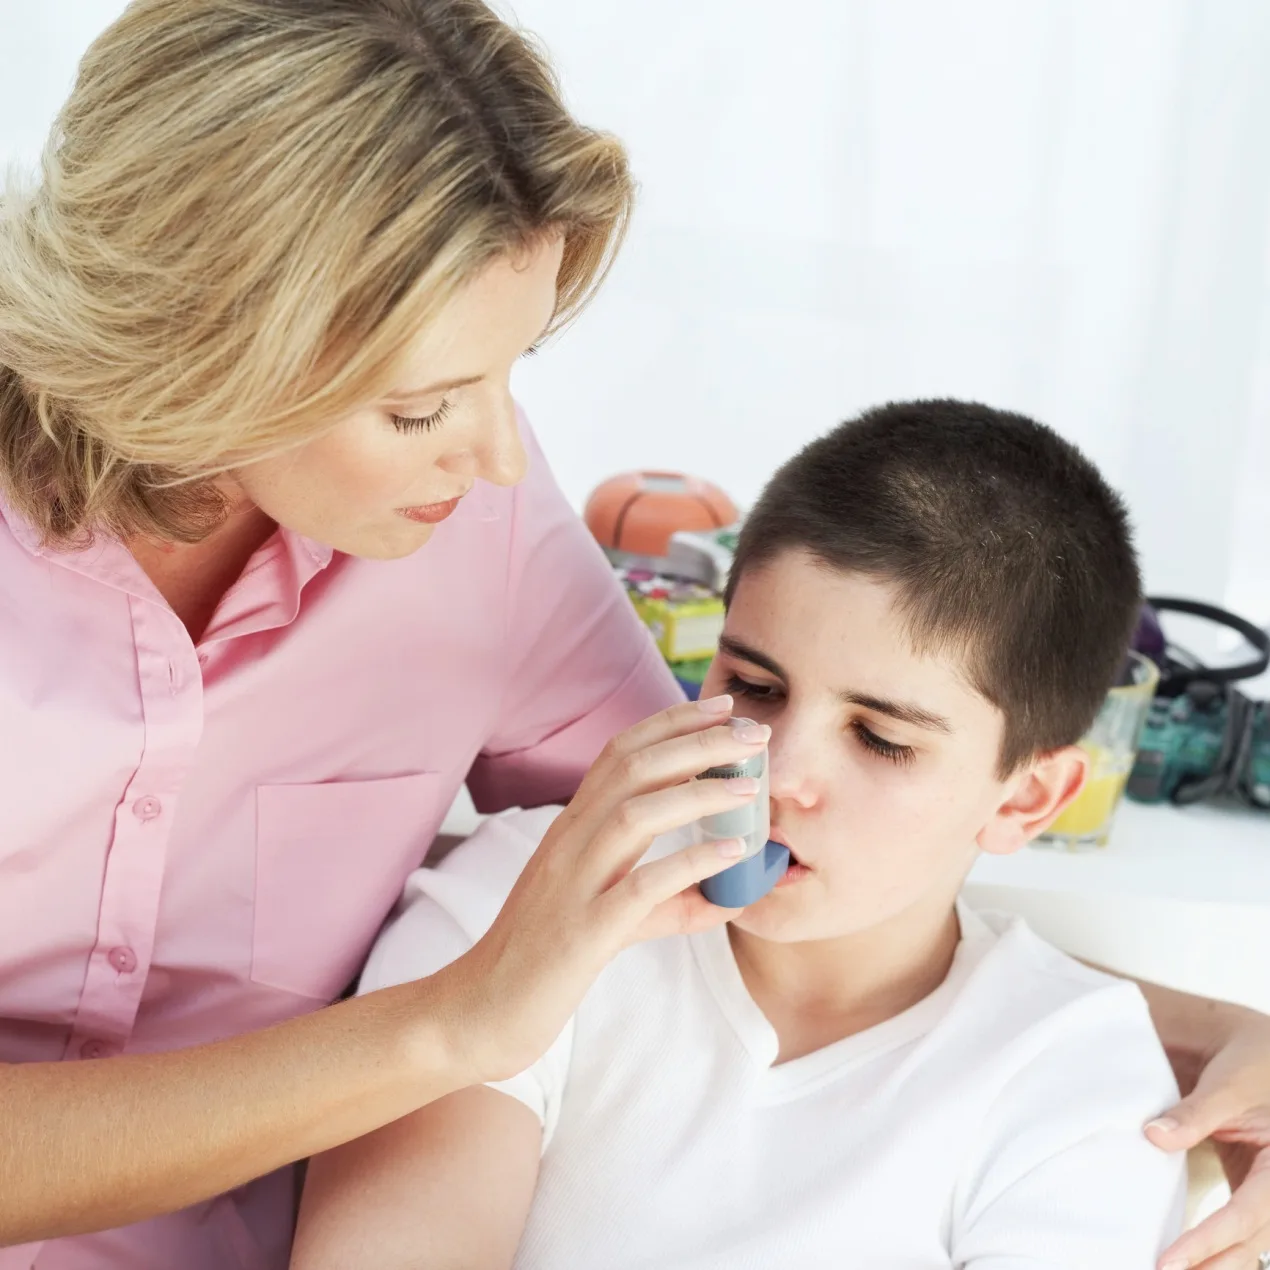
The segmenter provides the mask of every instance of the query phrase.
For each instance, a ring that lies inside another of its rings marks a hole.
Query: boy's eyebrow
[[[951,734],[953,729],[948,719],[914,704],[874,696],[844,689],[839,695],[843,701],[893,718],[899,721],[928,730]],[[782,667],[775,660],[740,640],[725,634],[719,638],[719,648],[732,656],[759,666],[783,681],[788,678]]]
[[[953,730],[949,721],[944,717],[913,704],[873,696],[844,689],[839,696],[846,702],[896,719],[902,722],[928,730],[951,734]]]
[[[784,681],[787,677],[781,666],[773,659],[734,637],[725,634],[720,636],[718,643],[719,648],[734,657],[749,662],[762,668]]]

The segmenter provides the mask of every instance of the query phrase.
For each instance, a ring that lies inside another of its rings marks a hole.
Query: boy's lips
[[[769,839],[786,847],[790,853],[791,865],[800,865],[805,868],[809,867],[801,859],[787,838],[779,828],[772,826],[769,832]]]
[[[811,870],[806,866],[791,860],[787,869],[776,883],[774,889],[778,889],[792,885],[810,874]]]

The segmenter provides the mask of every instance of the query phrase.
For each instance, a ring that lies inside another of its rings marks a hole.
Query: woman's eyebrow
[[[420,388],[396,390],[386,395],[383,399],[388,402],[398,402],[440,394],[479,382],[484,376],[477,375],[441,381]]]

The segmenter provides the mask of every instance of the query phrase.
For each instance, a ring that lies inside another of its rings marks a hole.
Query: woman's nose
[[[492,425],[477,451],[477,475],[490,483],[502,486],[515,485],[523,479],[527,470],[527,456],[521,436],[515,401],[508,391],[496,406]]]

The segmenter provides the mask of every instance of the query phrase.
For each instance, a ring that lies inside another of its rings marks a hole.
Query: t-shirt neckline
[[[860,1063],[900,1047],[926,1034],[943,1015],[992,940],[992,932],[980,917],[958,900],[956,908],[961,934],[948,975],[932,993],[894,1017],[800,1057],[775,1066],[780,1045],[774,1028],[750,995],[735,959],[725,924],[690,937],[695,960],[716,1005],[758,1069],[757,1080],[768,1097],[778,1099],[809,1092]]]

